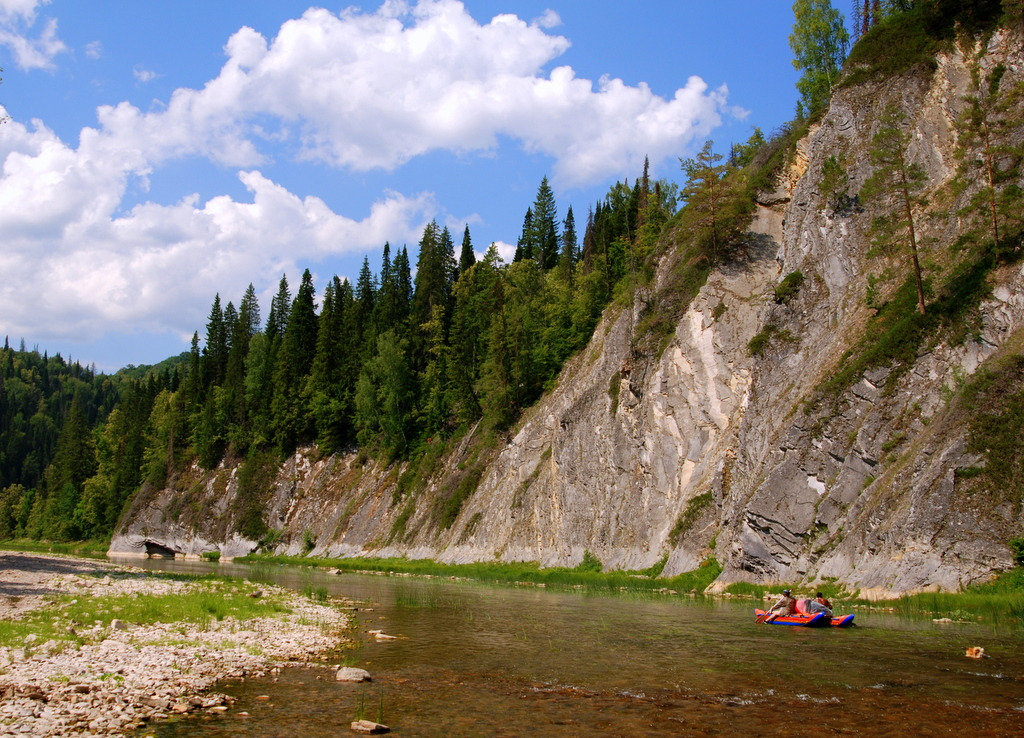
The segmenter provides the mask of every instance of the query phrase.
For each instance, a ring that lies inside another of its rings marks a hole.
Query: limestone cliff
[[[503,439],[486,439],[478,429],[431,465],[387,467],[353,454],[322,458],[307,448],[284,463],[266,499],[264,520],[277,533],[264,544],[283,553],[431,557],[445,561],[536,560],[545,565],[575,565],[589,549],[609,567],[641,569],[668,555],[665,575],[693,569],[710,554],[725,565],[719,581],[793,581],[832,577],[862,590],[897,591],[933,586],[956,588],[1012,564],[1006,540],[1024,530],[1019,501],[971,497],[957,481],[957,471],[980,462],[967,449],[967,431],[952,390],[994,357],[1024,345],[1024,270],[1006,265],[990,274],[991,296],[981,304],[971,338],[941,334],[922,347],[908,372],[872,369],[824,403],[819,388],[838,369],[869,323],[868,288],[891,293],[907,270],[905,253],[869,255],[869,228],[876,213],[852,199],[836,211],[821,193],[822,167],[831,156],[846,162],[847,192],[856,194],[871,172],[869,146],[884,106],[896,102],[906,114],[913,132],[909,155],[927,173],[929,193],[941,192],[954,176],[957,127],[971,79],[968,49],[940,56],[935,72],[860,84],[837,91],[827,114],[801,142],[775,193],[763,195],[741,259],[714,272],[683,312],[663,353],[638,341],[638,325],[672,282],[685,233],[671,228],[653,285],[638,294],[630,308],[608,308],[589,345],[566,365],[556,386]],[[257,544],[235,533],[241,503],[236,469],[229,466],[206,475],[194,467],[169,489],[139,493],[111,545],[112,552],[137,551],[143,538],[154,538],[187,554],[215,549],[236,556]],[[918,212],[929,269],[940,275],[965,221],[952,213],[972,194],[968,190]],[[995,34],[982,57],[982,67],[1005,64],[1004,84],[1024,83],[1021,37]],[[800,271],[804,282],[789,301],[776,301],[775,289],[784,275]],[[452,524],[442,512],[454,494],[457,514]],[[767,345],[757,357],[747,347],[759,335]]]

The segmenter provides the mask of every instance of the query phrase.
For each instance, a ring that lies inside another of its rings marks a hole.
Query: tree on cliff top
[[[793,66],[804,73],[796,85],[801,97],[798,103],[798,114],[800,118],[813,117],[823,111],[827,105],[847,53],[849,35],[844,24],[842,14],[834,8],[829,0],[796,0],[793,5],[794,20],[793,31],[789,37],[789,44],[794,53]]]

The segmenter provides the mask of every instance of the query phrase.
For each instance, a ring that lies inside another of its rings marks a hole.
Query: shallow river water
[[[346,734],[357,714],[384,722],[400,735],[880,735],[1024,735],[1024,629],[930,622],[858,612],[858,627],[841,630],[756,625],[751,603],[639,595],[606,595],[549,589],[502,587],[470,582],[343,574],[296,568],[149,561],[150,568],[217,572],[274,582],[295,588],[325,587],[329,593],[363,601],[355,621],[356,648],[345,653],[348,663],[371,671],[372,684],[340,684],[324,669],[286,669],[276,682],[266,679],[222,683],[220,689],[238,700],[226,715],[196,717],[150,726],[144,734],[162,736],[329,736]],[[980,661],[964,658],[966,647],[983,645],[990,657]],[[366,632],[375,628],[402,637],[378,644]]]

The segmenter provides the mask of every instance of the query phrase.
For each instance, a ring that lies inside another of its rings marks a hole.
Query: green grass
[[[24,538],[0,540],[0,550],[42,553],[52,553],[72,555],[93,558],[105,558],[110,544],[110,540],[91,540],[75,542],[57,542]]]
[[[903,597],[885,604],[895,608],[898,613],[906,615],[926,615],[934,617],[949,617],[955,620],[966,619],[993,622],[1010,622],[1024,626],[1024,566],[1000,574],[988,583],[973,585],[960,592],[946,592],[922,593]]]
[[[203,625],[230,617],[242,620],[288,613],[288,608],[276,598],[267,596],[256,598],[250,596],[256,587],[246,582],[182,575],[176,575],[175,579],[195,582],[198,586],[187,592],[164,594],[137,594],[104,596],[56,595],[46,607],[30,612],[20,619],[0,621],[0,645],[11,646],[22,645],[27,634],[36,634],[38,643],[51,640],[83,643],[83,637],[75,632],[97,624],[108,626],[113,619],[120,619],[130,624],[143,625],[158,623],[185,623]]]
[[[678,321],[705,283],[711,272],[711,263],[699,253],[699,249],[692,246],[681,252],[676,263],[671,269],[663,286],[652,298],[645,308],[635,330],[635,344],[647,348],[656,356],[660,356],[668,345],[678,325]]]
[[[1012,504],[1014,517],[1019,515],[1024,494],[1024,457],[1021,453],[1021,438],[1024,434],[1024,355],[1010,355],[989,366],[983,367],[964,387],[958,404],[959,412],[968,419],[968,450],[984,455],[985,463],[979,467],[967,467],[957,471],[957,481],[970,491],[985,490],[999,500],[1007,500]]]
[[[772,339],[778,332],[778,328],[772,324],[767,324],[759,333],[752,337],[748,343],[747,350],[751,356],[758,357],[763,354],[770,344]]]
[[[669,540],[674,547],[684,535],[688,532],[699,517],[712,502],[712,496],[711,492],[707,492],[690,499],[684,511],[681,513],[669,535]]]
[[[242,563],[250,563],[329,567],[349,572],[370,571],[463,578],[496,583],[528,583],[605,590],[649,591],[665,588],[681,591],[703,591],[722,571],[721,565],[713,558],[709,558],[696,570],[668,578],[658,577],[665,563],[642,571],[600,571],[601,562],[594,557],[575,568],[559,567],[542,569],[536,562],[482,562],[467,564],[444,564],[429,559],[381,558],[359,558],[337,559],[309,557],[254,555],[236,559]]]
[[[776,303],[783,304],[788,303],[798,292],[805,280],[802,271],[797,270],[790,273],[778,284],[774,290],[774,298]]]

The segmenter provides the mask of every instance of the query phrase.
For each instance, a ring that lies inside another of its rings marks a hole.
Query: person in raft
[[[819,612],[824,612],[827,617],[832,618],[832,607],[830,602],[821,592],[817,592],[816,597],[806,601],[806,614],[813,614]]]
[[[765,618],[765,622],[770,622],[780,616],[786,616],[791,615],[795,612],[796,601],[792,596],[791,590],[785,589],[782,594],[782,596],[778,602],[770,608],[768,616]]]

